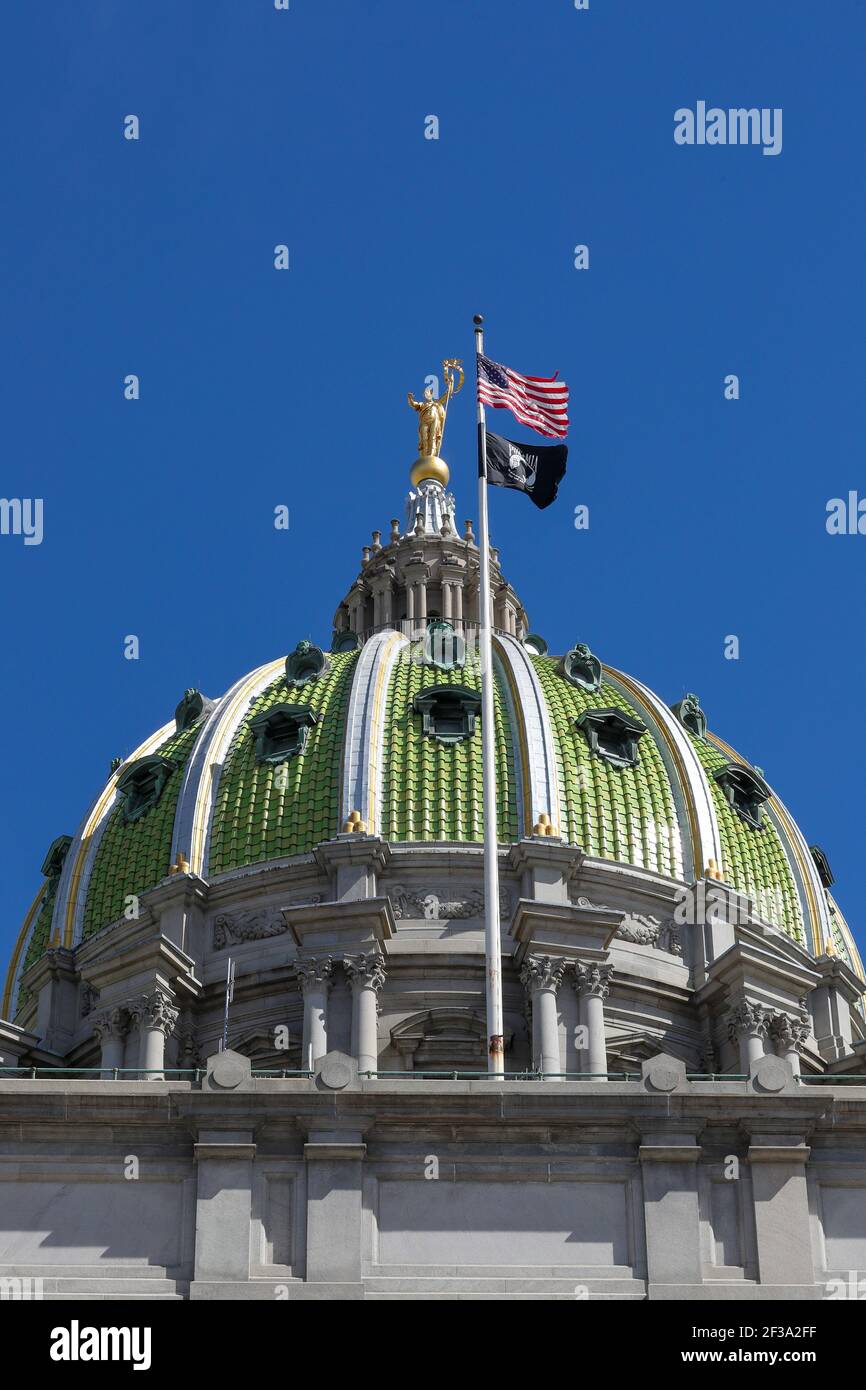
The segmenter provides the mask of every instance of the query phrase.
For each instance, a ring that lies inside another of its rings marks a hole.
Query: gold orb
[[[410,470],[410,478],[413,486],[417,487],[421,481],[428,479],[435,480],[444,487],[448,485],[450,474],[448,466],[442,458],[437,456],[422,456],[417,459]]]

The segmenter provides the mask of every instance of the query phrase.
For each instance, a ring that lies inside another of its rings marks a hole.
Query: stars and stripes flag
[[[521,423],[548,437],[563,438],[568,430],[568,389],[565,383],[557,380],[557,374],[550,378],[525,376],[480,354],[477,359],[477,389],[479,402],[495,408],[508,408]]]

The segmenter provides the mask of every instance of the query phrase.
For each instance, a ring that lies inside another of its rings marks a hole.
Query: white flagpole
[[[478,441],[478,485],[480,576],[480,604],[479,621],[482,686],[482,722],[486,985],[486,1001],[489,1074],[504,1073],[504,1053],[501,958],[494,713],[491,626],[491,607],[485,413],[483,402],[477,401]],[[483,318],[478,314],[474,317],[477,356],[483,355]]]

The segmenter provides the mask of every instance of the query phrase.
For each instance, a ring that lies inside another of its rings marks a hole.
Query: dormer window
[[[213,708],[215,702],[207,699],[197,689],[191,688],[186,690],[183,698],[176,708],[175,714],[176,728],[178,732],[184,731],[192,727],[205,715],[209,714]]]
[[[328,671],[329,664],[323,651],[306,639],[299,642],[295,649],[286,659],[285,668],[287,681],[293,684],[302,685],[315,680]]]
[[[255,751],[257,760],[264,763],[279,764],[303,752],[306,744],[309,729],[318,721],[318,716],[309,705],[288,704],[284,703],[273,706],[250,720],[250,727],[255,737]]]
[[[175,768],[175,763],[156,754],[136,760],[121,774],[117,784],[117,790],[121,798],[123,816],[126,822],[133,822],[144,816],[159,800],[165,785]]]
[[[593,693],[600,689],[602,682],[602,664],[586,644],[579,643],[562,659],[562,672],[566,680],[579,689]]]
[[[424,662],[443,671],[450,671],[464,666],[466,658],[466,642],[462,635],[456,632],[450,622],[438,619],[429,621],[423,644]]]
[[[576,726],[584,734],[592,755],[600,757],[615,767],[620,768],[635,766],[638,761],[637,742],[648,731],[642,721],[616,708],[588,709],[576,719]]]
[[[834,882],[834,876],[830,868],[828,859],[824,851],[817,845],[811,845],[810,851],[818,871],[819,876],[822,884],[825,889],[829,889]]]
[[[743,820],[754,829],[762,829],[764,825],[762,806],[770,799],[771,790],[757,772],[741,764],[735,763],[728,763],[716,771],[713,775],[726,797],[730,805]]]
[[[477,692],[465,687],[443,685],[427,689],[415,697],[413,709],[422,715],[423,733],[447,744],[454,744],[472,736],[475,730],[475,723],[481,709],[481,699]]]
[[[72,842],[72,838],[68,835],[61,835],[54,840],[48,850],[42,865],[41,872],[48,879],[59,879],[67,853]]]

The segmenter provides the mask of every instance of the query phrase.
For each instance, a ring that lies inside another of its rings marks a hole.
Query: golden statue
[[[448,474],[444,462],[439,458],[449,401],[461,389],[464,379],[464,373],[460,360],[448,359],[443,362],[443,373],[447,388],[439,398],[435,397],[431,387],[425,387],[422,401],[416,401],[412,393],[408,392],[408,403],[419,415],[419,457],[412,471],[413,482],[417,484],[421,477],[438,477],[444,471],[444,484],[447,484]]]

